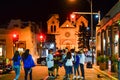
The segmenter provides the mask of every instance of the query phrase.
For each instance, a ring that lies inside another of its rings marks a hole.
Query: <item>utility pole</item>
[[[92,0],[91,0],[90,4],[91,8],[91,38],[93,44],[93,15],[92,4]],[[92,64],[94,64],[94,57],[93,50],[93,46],[91,47],[92,53]]]

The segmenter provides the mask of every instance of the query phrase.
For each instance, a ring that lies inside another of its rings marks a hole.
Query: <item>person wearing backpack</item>
[[[66,58],[67,60],[65,64],[66,66],[66,70],[67,80],[70,80],[70,76],[73,72],[72,69],[74,59],[73,58],[71,52],[67,52]]]

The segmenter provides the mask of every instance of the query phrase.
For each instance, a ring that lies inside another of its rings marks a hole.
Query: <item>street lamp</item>
[[[92,0],[91,0],[90,4],[91,8],[91,39],[93,43],[93,13],[92,4]],[[93,45],[92,47],[92,64],[94,64],[94,58],[93,49]]]

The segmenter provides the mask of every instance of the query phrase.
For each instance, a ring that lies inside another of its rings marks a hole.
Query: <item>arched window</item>
[[[53,26],[51,24],[51,32],[53,32]]]
[[[56,26],[54,24],[54,32],[56,32]]]

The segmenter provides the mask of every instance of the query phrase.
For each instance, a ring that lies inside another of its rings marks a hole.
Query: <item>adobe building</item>
[[[75,18],[75,17],[69,20],[70,19],[65,20],[62,24],[60,24],[60,20],[58,19],[60,19],[58,14],[53,14],[49,19],[47,22],[47,34],[54,34],[55,36],[56,47],[59,49],[63,49],[68,48],[69,50],[72,49],[78,50],[78,35],[80,27],[82,24],[83,22],[86,28],[87,26],[88,28],[88,21],[82,16],[77,17],[79,18]]]
[[[97,56],[103,55],[106,56],[113,57],[111,56],[115,55],[117,59],[119,55],[120,57],[120,46],[119,48],[120,44],[120,40],[119,42],[120,36],[120,0],[112,7],[114,8],[111,8],[109,12],[105,15],[98,25],[96,29],[96,48]]]
[[[3,57],[11,59],[13,57],[14,53],[15,50],[19,50],[22,54],[23,53],[25,49],[30,49],[30,52],[31,54],[34,58],[38,56],[37,44],[38,42],[36,39],[37,36],[36,33],[39,29],[38,25],[36,23],[29,21],[24,22],[26,21],[22,21],[18,19],[16,20],[11,20],[10,23],[5,27],[7,28],[1,28],[0,31],[0,57],[2,57],[3,55]],[[18,42],[17,40],[14,44],[13,41],[13,34],[18,34],[19,37]]]

